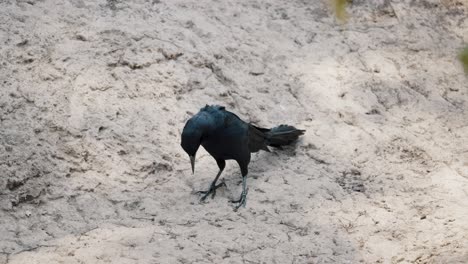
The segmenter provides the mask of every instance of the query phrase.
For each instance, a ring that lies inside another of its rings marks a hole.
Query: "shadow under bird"
[[[195,156],[201,144],[206,150],[216,161],[219,168],[219,171],[207,191],[200,191],[203,195],[200,201],[204,201],[211,193],[213,199],[216,193],[216,189],[225,184],[224,183],[216,184],[225,166],[225,160],[235,160],[240,167],[242,178],[242,192],[240,198],[230,202],[237,203],[236,210],[241,206],[245,207],[247,194],[246,179],[248,172],[248,167],[251,157],[251,153],[261,150],[270,152],[269,146],[281,149],[282,146],[288,145],[297,140],[305,131],[288,125],[280,125],[270,129],[258,127],[243,121],[235,114],[226,110],[224,106],[212,105],[213,106],[206,105],[195,115],[188,120],[183,130],[181,138],[182,140],[181,145],[185,152],[189,155],[193,174],[195,167]]]

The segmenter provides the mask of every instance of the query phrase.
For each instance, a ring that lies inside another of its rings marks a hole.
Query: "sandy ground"
[[[210,1],[204,0],[102,1],[0,0],[0,263],[426,263],[468,263],[468,109],[467,80],[456,58],[458,50],[468,42],[468,4],[460,0],[403,1],[353,1],[347,25],[338,24],[323,1],[285,0]],[[180,132],[187,118],[207,103],[224,105],[247,120],[266,127],[286,123],[308,130],[296,146],[281,151],[255,154],[250,165],[248,207],[235,213],[228,199],[237,198],[240,192],[240,173],[236,163],[229,161],[224,176],[227,187],[219,190],[216,198],[200,205],[196,191],[206,189],[218,170],[214,160],[204,151],[198,155],[196,174],[191,175],[189,159],[180,147]]]

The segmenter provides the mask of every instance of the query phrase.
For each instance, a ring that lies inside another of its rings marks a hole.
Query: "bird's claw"
[[[215,197],[216,193],[216,189],[217,189],[222,186],[226,186],[225,182],[223,181],[217,185],[212,184],[210,187],[207,191],[199,191],[196,193],[200,194],[204,194],[200,200],[202,203],[211,193],[212,197],[212,200]]]
[[[244,192],[243,192],[238,200],[231,200],[231,203],[237,203],[239,204],[235,207],[234,211],[237,211],[241,206],[245,208],[246,206],[246,200],[248,199],[246,199],[248,191],[247,189],[244,194]]]

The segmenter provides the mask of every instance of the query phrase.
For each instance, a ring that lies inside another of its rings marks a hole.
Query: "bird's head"
[[[195,164],[195,160],[196,154],[201,144],[202,135],[202,131],[196,121],[197,120],[190,119],[186,124],[183,130],[181,138],[181,145],[185,152],[189,155],[191,163],[192,171],[194,173]]]
[[[192,172],[194,173],[196,152],[197,152],[203,140],[209,138],[217,126],[216,117],[213,113],[208,110],[212,109],[208,105],[201,109],[199,113],[198,113],[188,120],[184,127],[182,134],[182,140],[181,145],[185,152],[189,155],[191,163],[192,168]]]

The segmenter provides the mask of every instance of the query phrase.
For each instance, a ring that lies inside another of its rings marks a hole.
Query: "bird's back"
[[[200,110],[200,111],[197,115],[205,116],[204,119],[209,119],[211,123],[210,129],[203,133],[201,145],[216,159],[224,159],[222,160],[233,159],[238,160],[250,158],[250,153],[248,146],[248,135],[249,125],[243,121],[236,115],[232,112],[226,111],[224,107],[214,105],[216,106],[206,106]]]
[[[247,123],[242,120],[235,114],[229,111],[225,110],[225,107],[216,105],[208,106],[203,107],[197,115],[201,115],[205,117],[199,119],[211,120],[210,132],[206,134],[205,139],[202,144],[208,152],[214,156],[228,156],[232,159],[237,159],[233,156],[237,156],[241,155],[243,158],[251,153],[263,150],[269,152],[268,146],[271,145],[269,141],[272,129],[263,128]]]

